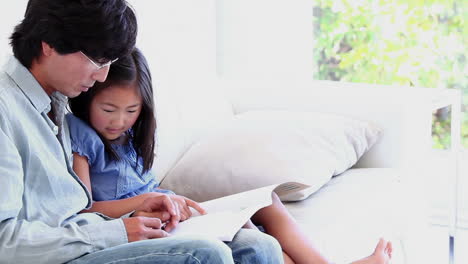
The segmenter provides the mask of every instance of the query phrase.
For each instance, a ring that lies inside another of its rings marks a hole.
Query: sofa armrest
[[[223,83],[235,114],[253,110],[276,110],[313,111],[338,114],[372,122],[384,129],[382,137],[371,150],[364,155],[355,167],[415,167],[425,161],[424,157],[432,146],[432,114],[436,109],[444,107],[456,102],[454,95],[457,91],[451,90],[359,84],[325,81],[313,81],[307,85],[288,87],[279,84],[227,83]]]

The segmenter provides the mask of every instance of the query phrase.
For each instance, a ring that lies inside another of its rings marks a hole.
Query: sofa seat
[[[325,256],[333,256],[332,262],[341,263],[347,263],[368,255],[373,251],[379,237],[391,240],[394,248],[392,263],[405,263],[403,254],[404,250],[404,232],[408,227],[405,211],[404,192],[400,179],[401,173],[394,169],[386,168],[358,168],[349,170],[333,178],[319,190],[303,201],[286,203],[287,208],[310,238]]]

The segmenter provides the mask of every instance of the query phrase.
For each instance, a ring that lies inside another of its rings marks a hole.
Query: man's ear
[[[44,56],[51,56],[53,52],[55,52],[54,48],[50,46],[50,45],[43,41],[41,41],[42,48],[42,52]]]

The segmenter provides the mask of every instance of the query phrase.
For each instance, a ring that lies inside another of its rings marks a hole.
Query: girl
[[[154,158],[154,137],[156,125],[153,110],[153,94],[149,69],[145,59],[139,50],[135,49],[130,56],[122,58],[111,66],[107,80],[103,83],[96,83],[93,88],[77,97],[70,99],[70,106],[74,115],[67,115],[72,141],[74,156],[74,170],[92,194],[93,204],[87,211],[99,212],[116,218],[131,212],[148,197],[168,194],[180,210],[180,219],[171,219],[166,229],[170,230],[176,226],[178,221],[183,221],[191,217],[190,207],[202,213],[206,213],[199,204],[185,197],[176,195],[171,191],[159,189],[151,169]],[[258,211],[244,227],[257,228],[254,224],[263,226],[266,232],[276,238],[282,247],[285,263],[329,263],[302,233],[294,220],[277,196],[273,193],[273,204]],[[390,261],[392,250],[391,243],[380,239],[372,256],[353,262],[357,264],[384,264]],[[169,214],[159,215],[155,214],[151,215],[165,221],[169,220]]]

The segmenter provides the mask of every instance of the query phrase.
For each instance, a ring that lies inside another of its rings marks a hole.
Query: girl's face
[[[138,91],[134,85],[115,85],[102,89],[93,99],[90,105],[90,122],[92,127],[107,140],[113,140],[117,139],[129,129],[132,127],[138,118],[142,107],[142,98]]]

